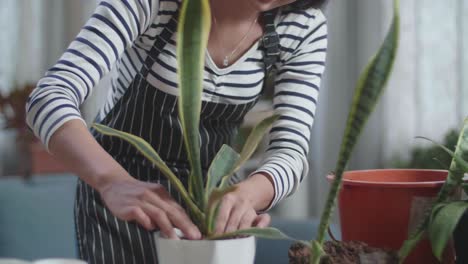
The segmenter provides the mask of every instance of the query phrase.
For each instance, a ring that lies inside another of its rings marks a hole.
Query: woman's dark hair
[[[320,8],[329,0],[298,0],[289,5],[291,6],[291,8],[298,10],[302,10],[313,7],[314,8]]]

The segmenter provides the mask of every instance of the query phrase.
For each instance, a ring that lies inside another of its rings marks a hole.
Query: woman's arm
[[[272,201],[268,209],[272,207],[284,198],[292,194],[298,188],[299,184],[308,173],[308,156],[311,129],[314,121],[316,107],[322,75],[325,69],[325,65],[327,46],[327,26],[325,17],[320,10],[313,9],[313,11],[308,11],[308,21],[295,20],[295,23],[308,26],[307,30],[300,31],[296,29],[294,25],[290,26],[292,31],[300,32],[291,46],[281,52],[275,84],[275,93],[273,101],[274,112],[280,116],[273,125],[269,135],[269,145],[267,149],[261,167],[251,175],[262,173],[270,175],[273,182],[275,193]]]
[[[83,123],[78,120],[73,120],[66,123],[55,132],[50,141],[50,151],[62,162],[69,167],[84,181],[98,191],[101,197],[112,214],[120,219],[128,221],[135,221],[150,231],[156,227],[169,237],[177,239],[173,226],[178,227],[189,239],[199,239],[201,235],[198,229],[191,221],[181,206],[175,202],[161,185],[151,183],[141,182],[132,177],[99,145]]]
[[[265,227],[271,219],[265,214],[256,214],[260,211],[267,211],[282,199],[294,192],[308,171],[308,162],[307,155],[309,146],[310,132],[313,123],[316,105],[321,78],[324,69],[327,44],[327,30],[325,16],[318,9],[312,14],[308,14],[308,21],[295,21],[290,24],[309,25],[308,29],[296,35],[297,47],[291,51],[291,46],[283,51],[275,83],[274,110],[281,117],[274,123],[270,133],[270,142],[261,166],[245,180],[237,184],[238,188],[223,198],[216,229],[218,233],[255,226]]]
[[[52,154],[80,177],[84,181],[100,193],[110,182],[118,180],[125,181],[129,181],[133,179],[120,164],[115,161],[97,142],[83,123],[78,120],[71,120],[63,125],[55,132],[50,141],[49,149]]]
[[[150,26],[158,8],[159,0],[131,0],[125,1],[105,0],[100,2],[98,6],[86,24],[58,61],[37,84],[37,88],[32,92],[27,105],[27,123],[48,148],[49,140],[56,130],[68,121],[77,119],[83,121],[79,109],[81,105],[91,94],[93,89],[98,83],[111,69],[127,48],[131,47],[137,38]]]

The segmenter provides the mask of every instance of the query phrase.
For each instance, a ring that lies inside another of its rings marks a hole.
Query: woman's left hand
[[[237,230],[253,227],[266,227],[270,224],[271,218],[268,214],[258,214],[257,210],[266,208],[273,197],[274,190],[272,185],[265,175],[258,174],[253,176],[245,181],[238,184],[236,190],[225,195],[222,200],[216,224],[215,233],[218,234],[233,232]]]

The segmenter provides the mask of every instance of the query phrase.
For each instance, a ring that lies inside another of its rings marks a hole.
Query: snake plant
[[[203,86],[203,76],[205,56],[210,29],[211,17],[210,9],[208,0],[188,0],[182,2],[178,26],[177,41],[177,58],[179,67],[178,71],[180,96],[178,101],[179,113],[183,131],[185,145],[190,164],[191,170],[187,189],[161,158],[155,150],[142,138],[98,124],[94,124],[94,128],[99,132],[105,135],[118,137],[128,142],[137,149],[165,175],[173,186],[177,189],[188,208],[189,214],[206,239],[220,239],[242,235],[252,235],[260,237],[276,239],[288,239],[288,237],[278,230],[273,228],[252,228],[215,236],[214,229],[218,210],[222,197],[226,194],[235,190],[235,186],[228,186],[229,178],[250,158],[261,139],[278,116],[268,117],[257,125],[252,131],[239,154],[227,145],[223,145],[213,160],[207,175],[202,174],[200,153],[199,128]],[[203,183],[206,176],[206,184]]]
[[[335,171],[335,179],[328,194],[325,207],[322,215],[317,238],[310,245],[312,250],[310,262],[314,264],[318,264],[325,255],[323,245],[337,197],[341,186],[343,174],[349,160],[352,151],[365,124],[376,105],[390,75],[394,62],[398,46],[399,32],[399,0],[394,0],[394,14],[391,26],[382,45],[376,55],[374,56],[361,75],[356,87],[354,96],[347,122]]]
[[[453,192],[460,187],[466,187],[463,183],[463,175],[468,172],[468,118],[465,118],[463,127],[460,132],[456,148],[454,152],[442,145],[435,143],[453,157],[449,170],[447,178],[436,199],[426,216],[418,227],[403,244],[399,252],[400,261],[403,261],[420,241],[427,232],[435,255],[441,261],[443,253],[448,241],[452,236],[454,230],[461,217],[468,209],[468,201],[450,201]]]

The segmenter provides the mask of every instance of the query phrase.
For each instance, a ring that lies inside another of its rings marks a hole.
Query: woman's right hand
[[[201,239],[201,234],[199,230],[190,219],[183,208],[174,200],[161,184],[143,182],[135,179],[116,180],[109,183],[99,190],[101,196],[107,207],[113,215],[122,220],[129,221],[135,221],[148,230],[152,230],[159,228],[166,237],[173,239],[178,239],[173,227],[178,227],[189,240]]]
[[[148,230],[160,229],[163,234],[170,238],[177,239],[173,227],[179,228],[188,239],[201,239],[201,234],[182,208],[160,184],[142,182],[135,179],[100,146],[83,123],[79,120],[72,120],[67,122],[54,133],[49,144],[49,149],[54,156],[89,185],[99,192],[106,206],[117,218],[127,221],[135,221]]]

